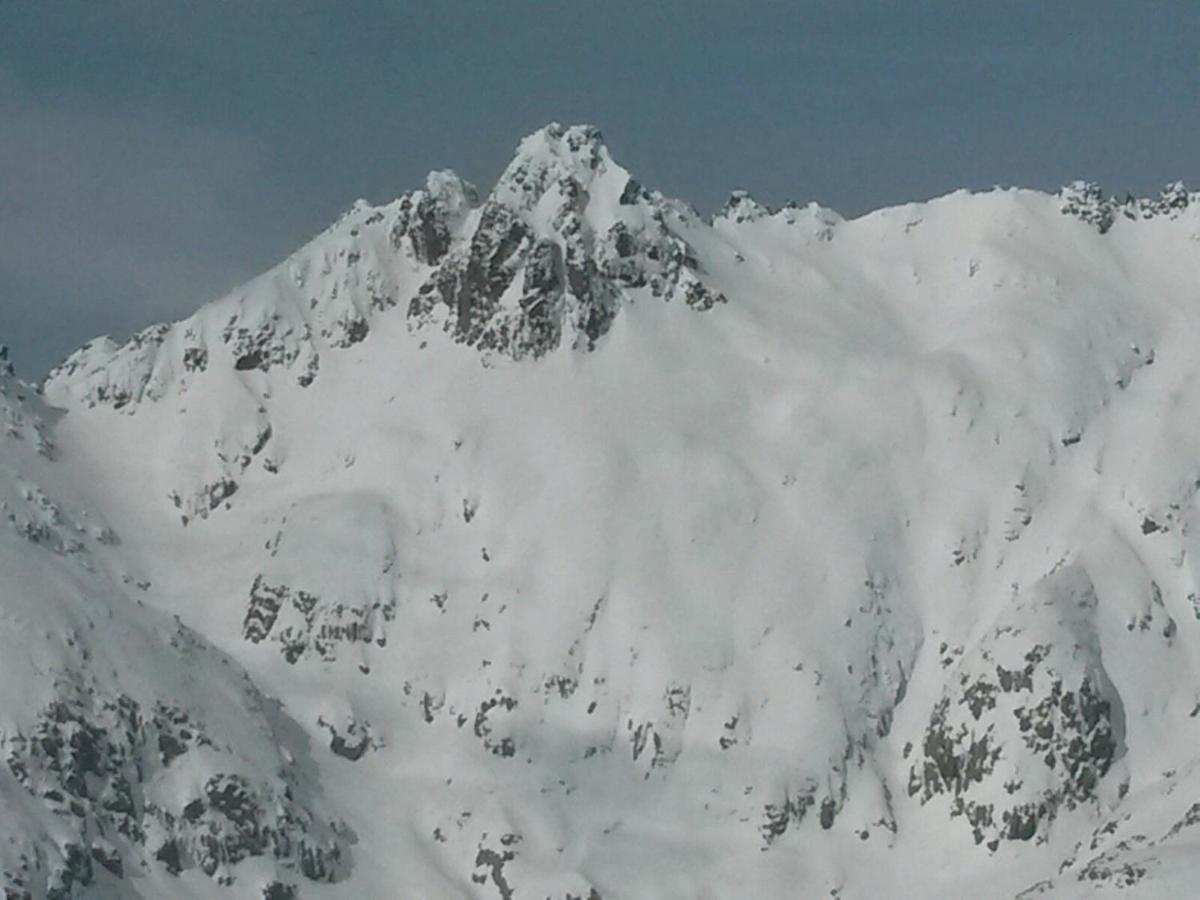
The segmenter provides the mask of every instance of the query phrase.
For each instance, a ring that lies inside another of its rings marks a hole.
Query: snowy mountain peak
[[[609,155],[596,128],[553,124],[527,137],[485,201],[460,250],[426,280],[409,305],[409,317],[420,325],[438,321],[460,342],[516,358],[542,356],[564,343],[591,350],[606,332],[624,302],[643,289],[666,300],[678,293],[691,305],[707,308],[720,300],[696,276],[697,262],[682,234],[691,222],[673,212],[671,205],[640,187]]]
[[[703,225],[676,205],[642,188],[608,153],[595,127],[551,125],[527,137],[487,198],[453,172],[432,172],[425,186],[379,208],[360,201],[324,233],[273,270],[179,324],[151,326],[119,348],[106,340],[92,341],[49,374],[45,387],[50,394],[123,408],[144,399],[157,400],[210,371],[285,372],[303,388],[315,382],[325,355],[359,344],[392,319],[405,318],[408,332],[443,329],[459,342],[515,358],[542,356],[561,345],[593,349],[624,303],[644,293],[667,301],[678,295],[688,306],[705,309],[724,299],[706,284],[686,233]]]
[[[476,187],[451,170],[433,170],[426,177],[426,192],[453,213],[460,215],[479,204],[479,195]]]
[[[380,207],[361,201],[322,234],[271,271],[177,324],[151,326],[119,346],[104,338],[89,343],[48,375],[47,394],[121,409],[164,398],[218,372],[244,380],[257,372],[307,388],[318,379],[323,362],[400,321],[409,335],[425,342],[430,328],[487,354],[518,359],[543,356],[561,347],[596,349],[622,309],[644,297],[706,310],[725,301],[730,291],[711,276],[714,262],[729,257],[740,260],[764,242],[786,252],[797,241],[831,241],[842,217],[814,204],[773,209],[738,190],[709,224],[701,221],[688,206],[646,189],[613,159],[595,126],[551,124],[522,139],[512,160],[486,196],[451,171],[430,172],[425,186]],[[1116,219],[1177,218],[1197,197],[1177,183],[1148,201],[1107,197],[1093,184],[1078,182],[1063,189],[1057,197],[1061,210],[1107,232]],[[1004,199],[953,195],[937,204],[994,204],[994,215],[1007,216]],[[890,222],[900,212],[884,210],[862,221]],[[921,209],[912,206],[906,234],[921,220]],[[397,353],[408,342],[392,337]]]
[[[612,161],[600,130],[594,126],[585,124],[566,126],[553,122],[520,140],[513,159],[499,179],[499,186],[526,181],[525,172],[551,172],[572,177],[585,184],[604,171],[606,164]]]
[[[512,160],[501,175],[489,197],[490,201],[512,208],[527,225],[544,237],[559,234],[573,214],[586,217],[593,228],[605,229],[617,220],[617,206],[632,206],[650,199],[624,169],[613,160],[598,129],[589,125],[564,126],[553,123],[528,136],[521,141]]]
[[[755,199],[749,192],[742,190],[734,190],[730,195],[717,217],[731,219],[738,223],[753,221],[773,215],[772,210]]]
[[[149,328],[121,346],[99,339],[72,356],[44,384],[55,413],[0,371],[0,598],[0,687],[0,886],[24,896],[138,896],[221,897],[223,883],[268,897],[963,897],[1081,897],[1133,888],[1144,897],[1194,894],[1200,787],[1200,375],[1200,204],[1181,187],[1145,203],[1117,201],[1097,189],[964,191],[847,220],[816,205],[771,210],[740,192],[711,223],[635,182],[589,129],[552,127],[533,135],[486,194],[447,172],[382,207],[363,203],[275,268],[181,322]]]

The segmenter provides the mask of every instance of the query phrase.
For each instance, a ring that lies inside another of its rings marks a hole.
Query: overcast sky
[[[1200,186],[1200,3],[1147,0],[780,2],[681,0],[325,2],[4,2],[0,0],[0,342],[10,343],[19,372],[30,379],[96,333],[121,337],[151,322],[183,315],[283,258],[360,196],[383,202],[420,183],[428,169],[449,167],[487,188],[506,163],[520,136],[552,120],[597,123],[616,157],[645,183],[711,211],[734,188],[746,188],[767,203],[816,200],[848,215],[966,187],[1017,184],[1052,189],[1079,176],[1099,181],[1114,192],[1148,192],[1178,177]]]

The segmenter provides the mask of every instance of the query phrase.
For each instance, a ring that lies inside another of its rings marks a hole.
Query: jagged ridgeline
[[[433,326],[445,329],[458,342],[514,358],[540,357],[563,343],[590,350],[607,333],[622,303],[644,295],[705,310],[726,298],[705,285],[703,268],[684,234],[701,223],[691,208],[645,189],[610,157],[597,128],[551,126],[527,138],[489,195],[481,200],[476,188],[451,172],[431,172],[425,187],[379,208],[360,201],[323,235],[273,271],[184,323],[147,328],[120,348],[105,340],[87,345],[50,374],[53,382],[85,374],[85,400],[121,408],[144,397],[157,398],[179,379],[198,375],[210,366],[265,372],[278,367],[292,370],[297,383],[306,387],[318,377],[323,352],[346,348],[365,340],[380,317],[398,309],[413,330]]]
[[[1117,199],[1084,182],[1051,194],[1018,189],[948,195],[847,220],[814,204],[770,209],[740,191],[711,219],[642,185],[613,159],[594,127],[551,125],[528,137],[486,194],[446,171],[382,207],[361,203],[280,265],[180,322],[151,327],[121,345],[98,339],[71,356],[35,392],[1,372],[0,494],[0,853],[6,888],[17,897],[637,897],[1188,896],[1197,874],[1200,600],[1196,566],[1200,483],[1200,306],[1200,201],[1178,184],[1152,199]]]

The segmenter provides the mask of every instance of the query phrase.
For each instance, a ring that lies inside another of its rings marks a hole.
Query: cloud
[[[179,316],[253,275],[281,251],[279,228],[258,228],[281,215],[279,191],[270,184],[269,159],[254,140],[177,122],[151,110],[91,105],[68,98],[43,99],[34,96],[12,77],[0,70],[0,301],[0,340],[12,343],[19,368],[31,377],[97,331],[122,333],[166,317]]]

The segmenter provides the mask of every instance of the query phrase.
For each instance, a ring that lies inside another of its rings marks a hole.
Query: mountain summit
[[[712,220],[644,186],[615,162],[594,127],[550,125],[527,138],[488,194],[446,171],[383,207],[360,203],[280,265],[180,322],[150,327],[122,345],[100,338],[72,355],[35,391],[0,372],[0,559],[0,880],[11,897],[795,897],[1185,896],[1192,888],[1200,807],[1200,589],[1196,567],[1200,429],[1189,411],[1200,402],[1200,201],[1178,185],[1149,200],[1116,199],[1083,182],[1054,195],[1026,190],[965,191],[848,220],[816,205],[771,208],[738,191]]]
[[[400,305],[414,330],[432,325],[450,332],[456,341],[515,358],[543,356],[565,339],[571,346],[591,348],[608,331],[625,292],[642,292],[706,309],[724,298],[707,288],[686,234],[703,226],[687,208],[643,189],[610,156],[595,127],[551,125],[525,138],[490,194],[481,201],[475,188],[449,171],[430,174],[426,187],[379,208],[360,200],[338,223],[274,270],[177,326],[149,328],[120,348],[107,341],[91,343],[49,374],[48,390],[82,393],[88,401],[122,406],[146,397],[156,398],[179,378],[231,361],[236,370],[265,372],[276,366],[295,369],[296,382],[307,387],[317,376],[322,355],[364,341],[379,316]]]

